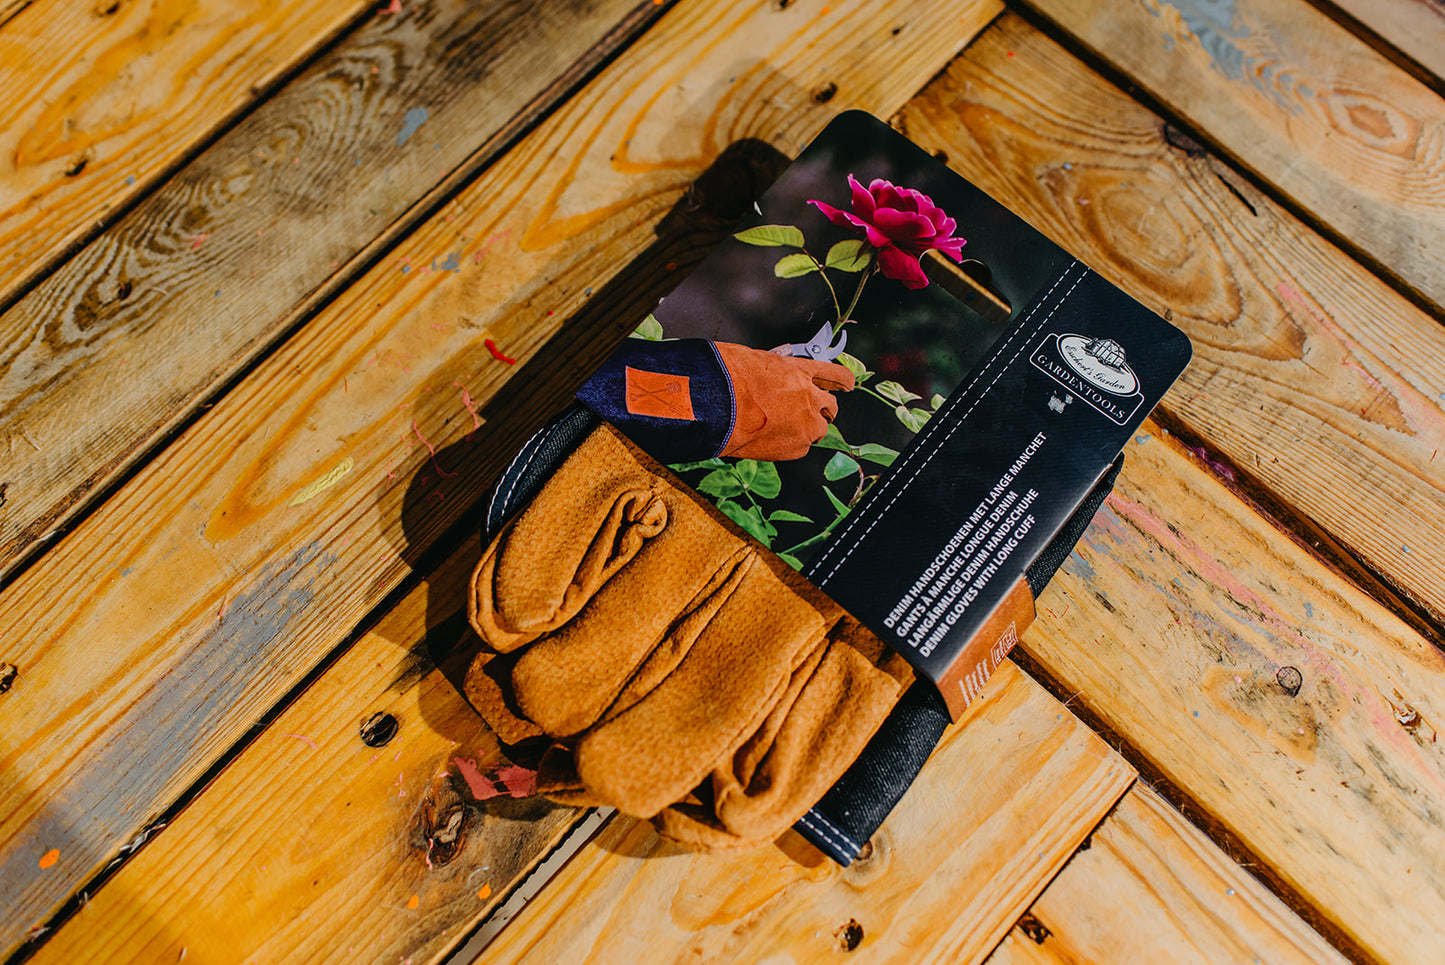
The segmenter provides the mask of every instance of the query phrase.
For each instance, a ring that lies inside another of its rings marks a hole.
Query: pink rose
[[[850,173],[848,180],[851,189],[853,214],[818,200],[810,200],[833,224],[860,232],[878,252],[878,264],[883,275],[901,282],[908,289],[921,289],[929,283],[918,258],[929,249],[936,249],[959,263],[964,239],[951,236],[957,223],[933,203],[928,196],[914,189],[900,188],[885,180],[876,179],[865,189]]]

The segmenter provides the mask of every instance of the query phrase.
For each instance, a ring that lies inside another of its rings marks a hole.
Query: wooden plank
[[[1041,618],[1020,644],[1060,691],[1079,695],[1074,705],[1133,748],[1142,769],[1189,798],[1203,821],[1258,857],[1254,870],[1276,884],[1331,940],[1354,946],[1359,955],[1402,965],[1439,962],[1439,923],[1445,915],[1445,833],[1436,804],[1445,788],[1445,748],[1436,731],[1445,724],[1445,656],[1387,610],[1259,516],[1155,424],[1148,423],[1128,452],[1120,484],[1040,602]]]
[[[952,166],[1192,336],[1196,355],[1179,388],[1165,399],[1164,410],[1288,507],[1309,517],[1441,620],[1445,620],[1445,576],[1434,562],[1445,557],[1445,333],[1435,321],[1269,200],[1220,162],[1016,17],[1004,19],[901,114],[901,127],[928,150],[943,151]]]
[[[374,3],[345,0],[320,2],[219,0],[74,3],[40,0],[14,10],[0,32],[0,117],[7,119],[0,138],[0,305],[4,306],[107,220],[107,212],[121,209],[170,174],[188,152],[228,124],[280,78],[375,8]]]
[[[0,26],[2,26],[34,1],[32,0],[3,0],[0,4]]]
[[[38,950],[31,962],[214,962],[437,961],[583,813],[533,797],[493,796],[492,780],[507,765],[494,736],[439,669],[429,663],[428,653],[448,651],[465,632],[465,584],[481,553],[475,537],[392,609],[306,691],[305,697],[275,719],[213,783]],[[395,738],[376,748],[362,741],[360,724],[387,713],[395,719]]]
[[[1034,962],[1114,962],[1183,963],[1262,962],[1307,965],[1346,965],[1346,959],[1144,783],[1136,783],[1032,906],[1027,920],[1014,928],[989,958],[990,965],[1017,965]]]
[[[108,501],[0,594],[0,638],[20,674],[0,706],[0,896],[6,909],[0,932],[10,947],[161,811],[402,580],[415,560],[474,504],[550,396],[573,387],[637,316],[597,320],[549,343],[563,321],[652,241],[654,224],[726,145],[751,136],[793,153],[839,109],[894,112],[997,13],[998,3],[931,0],[895,12],[862,2],[734,7],[698,1],[675,6],[639,41],[289,341]],[[518,360],[549,351],[522,369],[525,389],[493,399],[516,369],[493,358],[483,339]],[[457,272],[429,267],[459,252]]]
[[[243,371],[458,187],[661,11],[648,0],[600,0],[576,11],[513,0],[418,0],[357,30],[0,318],[8,343],[0,369],[0,424],[7,425],[0,467],[6,498],[0,513],[0,579],[44,546],[49,535],[88,506],[93,494],[143,460],[151,448],[193,417],[216,387]]]
[[[732,857],[696,856],[664,842],[645,824],[617,817],[565,867],[486,951],[487,962],[662,963],[680,961],[818,961],[850,950],[850,960],[979,962],[1110,807],[1133,780],[1129,766],[1031,679],[1006,662],[990,682],[979,707],[951,729],[904,801],[873,838],[873,854],[843,871],[789,832],[772,848]]]
[[[1325,9],[1341,11],[1351,20],[1374,34],[1418,66],[1423,80],[1439,91],[1445,84],[1445,8],[1436,0],[1318,0]]]
[[[1445,100],[1303,0],[1025,0],[1026,5],[1047,17],[1293,203],[1347,247],[1359,252],[1439,312],[1445,312],[1445,268],[1437,254],[1445,248],[1445,169],[1438,163],[1439,145],[1445,141]]]

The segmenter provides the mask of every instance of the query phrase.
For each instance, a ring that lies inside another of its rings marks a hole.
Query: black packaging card
[[[1023,628],[1015,617],[1025,570],[1071,515],[1191,358],[1188,338],[1059,248],[977,188],[870,115],[854,111],[835,118],[759,201],[752,221],[711,253],[591,378],[578,395],[747,531],[806,575],[936,682],[956,717]]]

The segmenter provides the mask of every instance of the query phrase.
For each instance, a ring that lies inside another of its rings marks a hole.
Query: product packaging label
[[[578,397],[611,421],[745,530],[801,571],[935,682],[955,718],[972,701],[1034,614],[1024,573],[1081,503],[1191,357],[1189,339],[935,159],[871,116],[853,111],[834,119],[757,203],[755,217],[709,255],[588,382]]]

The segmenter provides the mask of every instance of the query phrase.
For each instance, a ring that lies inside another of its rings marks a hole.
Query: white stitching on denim
[[[512,478],[504,502],[510,502],[512,494],[534,459],[544,446],[547,440],[557,431],[555,426],[542,429],[529,440],[536,444],[527,455],[526,461],[521,468],[517,475]],[[487,516],[489,524],[491,523],[496,502],[501,490],[500,484],[489,503]],[[507,471],[511,470],[523,456],[520,452],[509,465]]]
[[[718,457],[727,447],[730,442],[732,434],[736,431],[737,413],[736,387],[729,371],[714,341],[708,339],[708,344],[711,348],[721,370],[728,387],[728,395],[730,406],[730,419],[727,431],[721,444],[712,457]]]
[[[813,809],[801,816],[798,822],[820,836],[826,842],[851,859],[861,851],[861,847],[819,812]],[[813,822],[813,817],[822,822],[826,827],[820,827]]]
[[[1018,346],[1012,358],[997,369],[994,378],[936,444],[932,446],[925,457],[919,449],[919,457],[909,477],[899,484],[887,503],[874,517],[862,534],[858,536],[828,572],[816,581],[819,586],[824,586],[835,574],[888,511],[922,469],[952,436],[971,412],[1029,343],[1036,332],[1042,328],[1088,273],[1086,267],[1071,286],[1048,313],[1044,315]],[[1035,306],[1030,315],[1036,314],[1075,265],[1070,265],[1059,277],[1046,295]],[[852,526],[852,520],[834,541],[834,546],[842,546]],[[1021,325],[1004,345],[1004,349],[1025,330]],[[964,390],[965,395],[984,373],[980,371]]]

